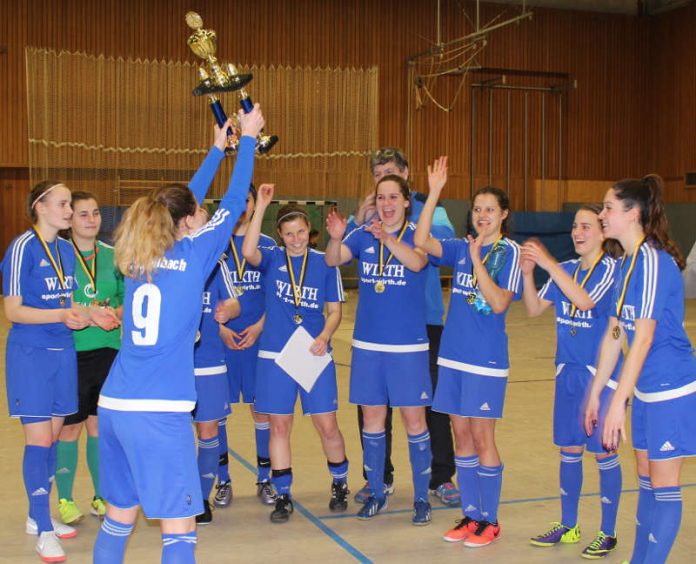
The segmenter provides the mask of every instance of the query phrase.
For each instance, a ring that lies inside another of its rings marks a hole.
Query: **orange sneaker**
[[[460,520],[456,521],[456,526],[452,529],[446,532],[443,536],[443,540],[450,542],[458,542],[463,540],[476,531],[478,527],[478,521],[474,520],[467,516],[466,516]]]
[[[487,521],[482,521],[478,523],[478,527],[475,532],[469,535],[464,542],[464,545],[471,548],[477,548],[489,545],[496,540],[500,538],[500,524],[493,524]]]

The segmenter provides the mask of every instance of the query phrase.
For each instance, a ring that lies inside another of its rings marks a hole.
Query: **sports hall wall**
[[[243,64],[379,68],[379,144],[401,145],[409,151],[415,183],[423,185],[425,165],[438,154],[450,155],[450,180],[445,197],[449,200],[468,199],[470,192],[470,89],[466,83],[456,106],[447,114],[428,104],[416,112],[412,108],[414,91],[408,82],[408,58],[430,47],[436,35],[436,2],[419,0],[258,0],[251,2],[204,0],[51,0],[0,1],[0,131],[0,244],[3,249],[24,226],[23,201],[29,187],[24,49],[28,46],[114,56],[193,61],[194,57],[186,45],[185,12],[193,9],[202,15],[207,26],[218,31],[220,58]],[[684,8],[649,18],[535,9],[533,19],[493,32],[478,59],[481,66],[568,74],[578,85],[568,92],[563,112],[562,182],[556,182],[560,163],[553,153],[543,160],[538,152],[541,126],[529,126],[529,177],[538,178],[547,177],[543,193],[538,182],[531,183],[529,210],[561,210],[564,203],[599,200],[609,181],[656,171],[667,179],[667,201],[674,203],[696,202],[696,190],[684,189],[683,172],[696,169],[696,123],[694,97],[696,90],[696,44],[692,39],[696,21],[696,3]],[[469,2],[443,1],[442,36],[444,41],[464,35],[468,23],[460,8]],[[521,209],[522,162],[517,156],[512,159],[509,185],[515,208]],[[461,82],[456,76],[438,80],[436,96],[443,101],[452,101]],[[328,199],[333,195],[313,193],[313,186],[278,186],[279,194]],[[482,155],[474,161],[474,186],[488,183],[487,158]],[[492,159],[492,181],[505,186],[503,157]],[[493,18],[506,8],[493,4],[482,9],[483,22]],[[497,126],[491,131],[494,146],[503,142],[505,133]],[[473,141],[479,146],[488,143],[482,127]],[[539,107],[530,108],[530,124],[539,123]],[[693,242],[693,223],[679,226]],[[343,201],[359,195],[339,194]],[[516,134],[513,145],[522,143]]]

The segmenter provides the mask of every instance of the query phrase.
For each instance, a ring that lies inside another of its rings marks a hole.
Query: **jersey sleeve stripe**
[[[337,288],[338,292],[339,302],[345,302],[345,298],[344,291],[342,283],[342,279],[340,271],[338,268],[335,268],[336,276],[336,280]]]
[[[615,262],[610,259],[604,259],[602,262],[606,267],[600,280],[589,293],[590,297],[595,304],[601,300],[608,290],[612,287],[613,283],[615,267]]]
[[[227,218],[230,214],[229,210],[223,208],[219,208],[215,213],[209,222],[191,236],[193,240],[194,239],[217,228],[224,223]]]
[[[658,271],[658,254],[656,250],[648,245],[644,245],[641,249],[644,261],[643,266],[643,287],[641,307],[641,311],[638,317],[642,319],[648,319],[652,318],[655,303]]]
[[[228,266],[224,260],[220,260],[219,263],[223,281],[228,294],[231,297],[237,297],[237,293],[232,280],[231,276],[231,272],[228,267]]]
[[[9,296],[21,296],[21,268],[25,251],[29,242],[34,236],[32,232],[28,232],[18,238],[12,250],[11,261],[10,284]]]
[[[519,290],[521,271],[519,267],[519,258],[520,250],[518,244],[511,240],[507,239],[506,240],[507,245],[511,248],[513,253],[512,262],[507,284],[504,288],[516,294]]]
[[[553,280],[549,275],[549,277],[537,294],[540,299],[546,299],[545,297],[553,281]]]

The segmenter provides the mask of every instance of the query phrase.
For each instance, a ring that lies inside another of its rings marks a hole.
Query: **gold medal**
[[[617,325],[613,327],[612,331],[612,335],[615,340],[617,340],[619,339],[621,334],[621,330],[619,325]]]
[[[60,297],[59,300],[60,307],[65,306],[66,302],[66,298],[64,297]]]
[[[571,327],[569,332],[572,337],[576,336],[576,334],[577,332],[575,327]]]
[[[476,297],[475,293],[472,292],[467,295],[467,303],[470,304],[474,304]]]
[[[199,342],[201,337],[201,332],[199,331],[197,331],[195,339],[195,343]]]
[[[384,259],[384,243],[380,241],[378,264],[378,278],[383,278],[385,267],[390,263],[394,255],[390,253],[385,262]],[[374,289],[376,293],[380,294],[385,292],[386,286],[383,280],[379,280],[374,284]],[[408,221],[405,221],[397,238],[397,242],[401,241],[405,233],[408,226]]]
[[[293,321],[298,325],[302,323],[303,319],[302,315],[298,313],[297,313],[293,315]]]
[[[295,313],[293,317],[294,322],[298,325],[302,323],[303,319],[302,315],[298,311],[301,305],[303,285],[307,267],[308,257],[308,250],[305,250],[300,274],[299,284],[295,276],[289,253],[286,248],[286,262],[292,290],[295,309]]]
[[[235,287],[235,291],[238,297],[242,296],[244,293],[244,292],[243,288],[239,287]]]
[[[380,280],[375,283],[374,288],[375,292],[378,294],[384,293],[384,292],[386,288],[384,282]]]

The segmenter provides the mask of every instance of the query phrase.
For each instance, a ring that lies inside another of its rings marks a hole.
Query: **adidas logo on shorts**
[[[489,411],[491,410],[487,402],[486,402],[482,404],[479,409],[482,411]]]
[[[429,396],[428,395],[425,391],[423,391],[420,397],[420,399],[424,400],[428,399]]]
[[[675,450],[675,448],[669,441],[665,441],[665,443],[661,446],[659,450],[662,452],[666,452]]]

